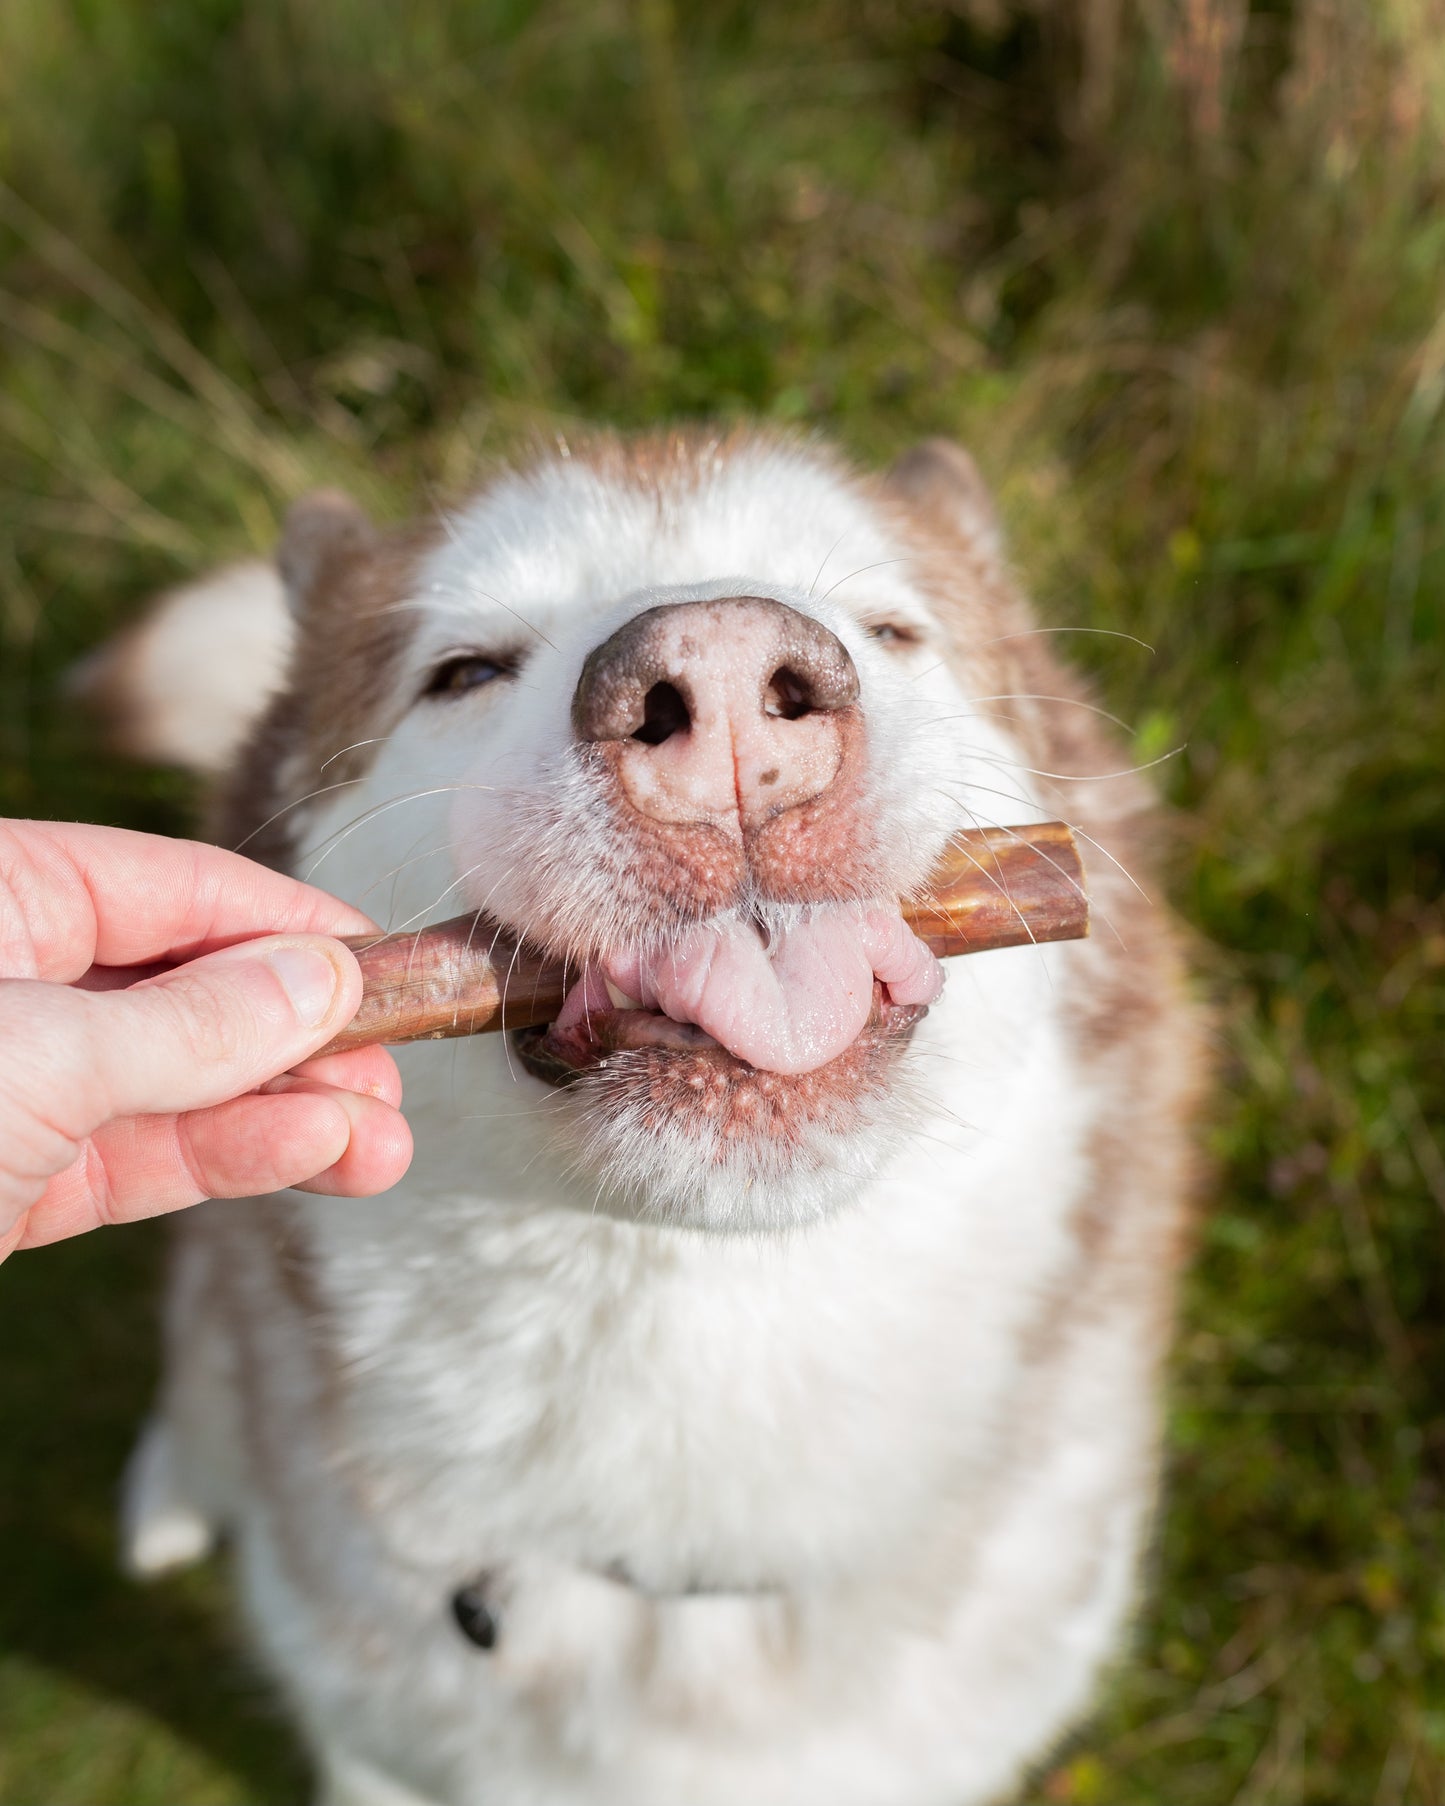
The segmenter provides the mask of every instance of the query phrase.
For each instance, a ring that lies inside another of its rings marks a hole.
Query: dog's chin
[[[655,1039],[634,1019],[622,1019],[616,1039],[595,1027],[581,1040],[544,1029],[522,1030],[512,1038],[521,1062],[537,1077],[567,1090],[558,1118],[572,1170],[596,1210],[635,1220],[717,1233],[770,1234],[816,1222],[851,1202],[906,1133],[909,1112],[900,1080],[908,1042],[925,1009],[896,1007],[880,1000],[862,1034],[842,1055],[812,1072],[790,1076],[756,1070],[686,1025],[659,1025]]]

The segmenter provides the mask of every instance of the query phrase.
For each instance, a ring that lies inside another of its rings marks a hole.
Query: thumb
[[[116,1117],[203,1109],[242,1094],[296,1065],[325,1044],[354,1014],[361,997],[361,974],[354,957],[340,942],[319,936],[287,936],[255,940],[216,952],[121,991],[94,993],[59,987],[35,987],[51,992],[50,1047],[39,1062],[69,1089],[63,1112],[74,1135],[84,1135]]]

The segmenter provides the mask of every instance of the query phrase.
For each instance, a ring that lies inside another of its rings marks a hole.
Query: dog
[[[180,1222],[166,1317],[166,1378],[128,1473],[123,1540],[131,1569],[154,1574],[231,1542],[252,1637],[304,1730],[328,1806],[962,1806],[1005,1798],[1083,1716],[1128,1626],[1157,1489],[1161,1373],[1187,1225],[1202,1039],[1169,915],[1147,897],[1152,798],[1011,579],[996,514],[969,454],[933,440],[872,476],[816,443],[742,430],[561,442],[420,525],[380,532],[345,496],[322,492],[293,508],[276,557],[186,591],[84,675],[148,749],[226,771],[216,836],[404,928],[474,909],[570,965],[574,988],[548,1029],[399,1049],[417,1158],[393,1192],[364,1202],[299,1194],[202,1206]],[[960,830],[1062,817],[1082,839],[1096,926],[1088,942],[982,953],[940,971],[898,916]],[[186,647],[211,633],[190,730],[157,727]],[[213,630],[239,611],[252,637],[233,661]]]

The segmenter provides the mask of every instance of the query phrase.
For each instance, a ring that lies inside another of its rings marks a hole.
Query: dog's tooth
[[[615,1009],[622,1011],[638,1010],[642,1007],[639,1001],[630,997],[616,986],[608,979],[603,979],[609,998]]]

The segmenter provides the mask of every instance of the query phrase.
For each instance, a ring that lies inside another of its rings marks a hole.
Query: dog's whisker
[[[844,541],[851,534],[852,528],[845,528],[838,536],[825,554],[807,588],[807,592],[810,596],[814,594],[825,568]]]
[[[1147,903],[1153,904],[1153,899],[1124,864],[1103,844],[1077,824],[1070,824],[1072,831],[1079,838],[1085,841],[1111,862]]]
[[[1088,896],[1077,880],[1050,855],[1041,852],[1040,856],[1061,876],[1076,895],[1088,902],[1091,915],[1096,916],[1113,933],[1121,948],[1127,949],[1124,938],[1108,913],[1099,904],[1097,896]],[[984,819],[983,824],[1002,832],[1017,843],[1025,843],[1027,836],[1010,827]],[[976,825],[980,825],[980,818],[963,798],[943,788],[940,792],[964,809]],[[990,787],[971,783],[968,788],[989,791]],[[1069,824],[1072,832],[1080,835],[1081,831],[1075,824]],[[1022,800],[1015,797],[1008,800]]]
[[[1001,703],[1013,701],[1027,701],[1051,703],[1083,709],[1117,726],[1127,735],[1135,731],[1119,717],[1101,706],[1082,698],[1041,693],[1019,692],[1008,692],[995,695],[969,695],[969,703]]]
[[[955,841],[954,846],[973,867],[1003,896],[1017,918],[1029,942],[1037,947],[1039,943],[1027,918],[1012,896],[1005,881],[993,873],[960,842]],[[979,819],[968,805],[955,797],[949,798],[961,805],[977,827]]]
[[[263,832],[287,814],[320,796],[330,794],[341,789],[354,786],[364,781],[360,776],[317,788],[287,803],[267,817],[235,844],[232,850],[240,852]]]
[[[852,570],[832,584],[819,600],[826,601],[841,586],[870,571],[907,562],[906,558],[899,556],[874,561]]]
[[[1039,627],[1011,632],[979,643],[980,650],[1019,639],[1068,634],[1087,634],[1129,641],[1153,656],[1157,656],[1157,649],[1151,644],[1130,632],[1085,625],[1064,625]]]
[[[324,860],[353,833],[395,808],[441,795],[470,790],[491,791],[492,786],[455,782],[430,787],[389,798],[361,812],[349,822],[323,838],[316,848],[310,849],[317,854],[306,874],[307,882]]]
[[[318,775],[323,774],[332,763],[349,753],[367,746],[385,745],[395,736],[393,735],[381,735],[358,740],[332,753],[318,768]]]
[[[435,844],[420,852],[414,851],[418,841],[414,840],[407,856],[380,872],[355,894],[355,900],[359,905],[389,880],[392,885],[392,894],[386,914],[387,923],[392,922],[395,913],[396,889],[402,873],[417,864],[447,855],[448,843]],[[395,932],[389,925],[386,932]],[[426,836],[424,831],[418,840]]]
[[[470,584],[464,589],[453,586],[447,586],[437,582],[432,585],[434,593],[448,594],[469,599],[476,597],[491,602],[509,614],[536,637],[556,651],[555,644],[544,632],[509,604],[474,584]],[[466,550],[452,513],[444,511],[440,517],[441,524],[452,544],[460,550]]]
[[[985,762],[1011,768],[1029,775],[1056,782],[1095,783],[1134,778],[1139,774],[1171,761],[1187,750],[1187,743],[1182,743],[1166,753],[1136,766],[1127,766],[1112,771],[1088,773],[1064,773],[1045,770],[996,754],[975,753]]]
[[[390,933],[400,933],[423,921],[440,908],[446,898],[459,886],[463,884],[484,864],[485,860],[476,862],[455,877],[427,903],[413,910],[406,918],[389,929]],[[449,851],[450,842],[418,857],[425,859]]]

